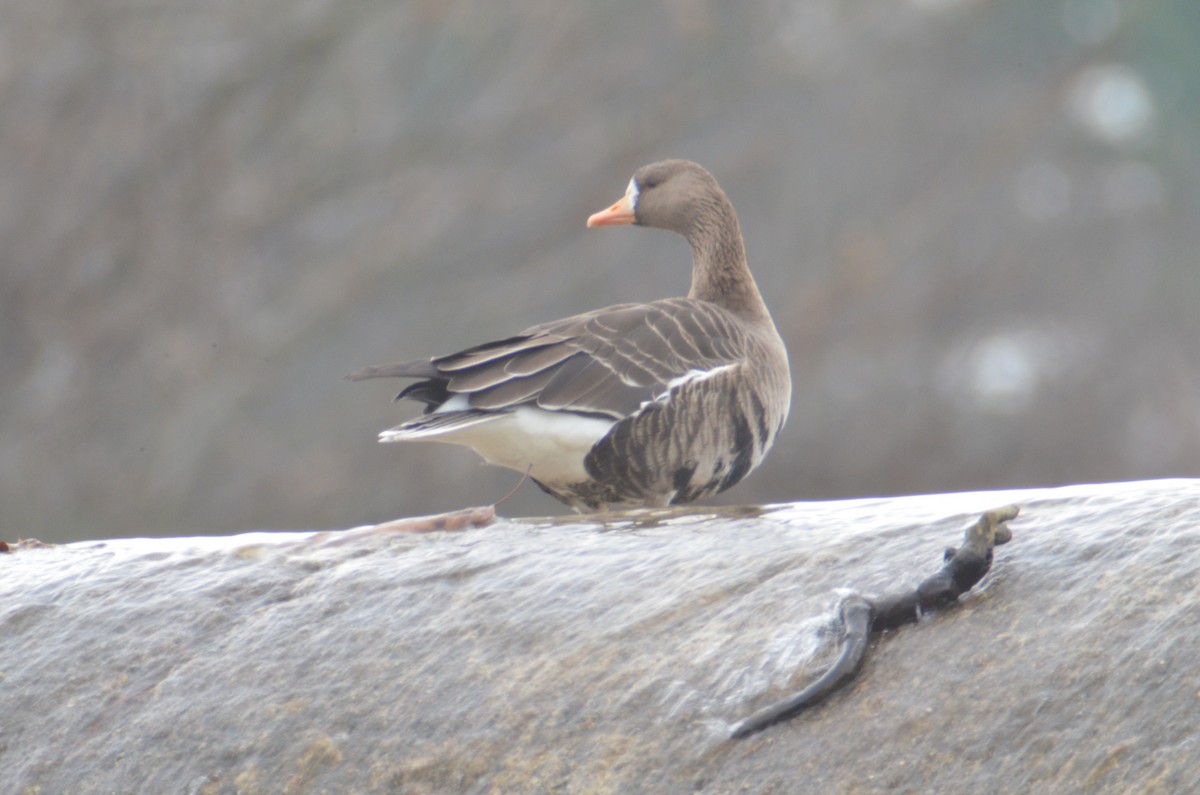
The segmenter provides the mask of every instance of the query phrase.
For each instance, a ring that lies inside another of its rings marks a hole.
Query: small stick
[[[531,462],[519,481],[511,490],[498,500],[492,503],[493,510],[513,496],[523,485],[529,477],[533,465]]]

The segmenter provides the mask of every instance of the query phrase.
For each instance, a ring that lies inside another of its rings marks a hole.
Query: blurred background
[[[65,539],[346,526],[496,501],[519,480],[459,447],[376,445],[375,433],[413,415],[418,407],[390,402],[401,382],[346,383],[341,376],[363,365],[444,353],[595,306],[685,293],[690,255],[681,238],[648,229],[585,230],[584,218],[620,197],[635,167],[668,156],[696,159],[715,174],[739,211],[751,264],[789,347],[795,392],[789,424],[766,464],[719,502],[748,503],[1200,475],[1200,4],[1190,0],[775,0],[760,3],[321,0],[2,0],[0,21],[0,538]],[[558,514],[564,509],[529,483],[500,510],[508,516]]]

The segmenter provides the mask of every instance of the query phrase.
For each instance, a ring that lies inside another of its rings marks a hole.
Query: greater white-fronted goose
[[[578,511],[606,509],[610,506],[662,506],[696,500],[729,489],[760,464],[785,422],[790,400],[790,378],[785,348],[747,266],[739,224],[731,204],[710,173],[688,160],[668,160],[641,167],[634,175],[623,198],[587,219],[588,227],[632,224],[671,230],[685,237],[692,249],[692,283],[688,297],[618,305],[534,326],[517,335],[430,359],[366,368],[348,378],[402,377],[419,378],[396,397],[425,402],[425,414],[380,434],[380,442],[431,441],[467,445],[488,461],[529,475],[548,493]]]

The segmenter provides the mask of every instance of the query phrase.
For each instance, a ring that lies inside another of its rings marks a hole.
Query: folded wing
[[[532,327],[518,335],[433,359],[365,368],[349,376],[353,380],[381,377],[419,378],[396,397],[423,401],[427,413],[461,412],[465,421],[478,422],[483,414],[508,412],[521,405],[619,420],[638,412],[646,403],[662,398],[679,379],[741,361],[747,348],[745,333],[726,311],[714,305],[683,299],[668,299],[645,304],[620,305]],[[449,418],[441,417],[437,425],[445,425]]]

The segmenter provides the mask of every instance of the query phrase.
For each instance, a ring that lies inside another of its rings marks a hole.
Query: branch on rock
[[[838,602],[838,619],[841,626],[842,653],[832,667],[815,682],[792,696],[756,712],[736,725],[730,735],[735,739],[743,738],[789,718],[818,703],[853,679],[861,666],[870,634],[916,622],[921,614],[950,607],[985,576],[991,567],[994,547],[1008,542],[1013,537],[1006,523],[1017,516],[1019,509],[1016,505],[985,512],[979,520],[965,531],[962,548],[946,548],[942,569],[928,578],[914,591],[895,594],[874,600],[853,593]]]

